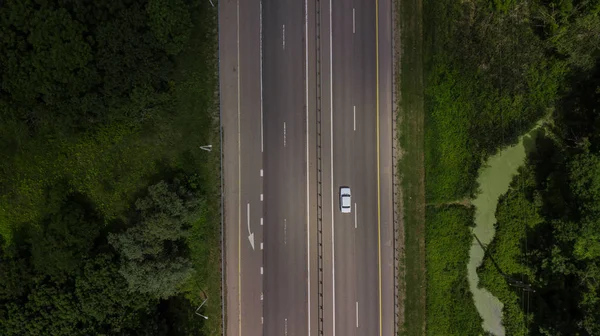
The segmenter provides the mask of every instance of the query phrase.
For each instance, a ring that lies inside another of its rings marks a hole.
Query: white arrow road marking
[[[249,240],[252,248],[253,250],[255,249],[254,244],[254,235],[251,231],[250,224],[250,205],[251,204],[247,203],[247,224],[249,236],[248,237]]]

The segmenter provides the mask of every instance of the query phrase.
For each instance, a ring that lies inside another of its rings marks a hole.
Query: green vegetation
[[[462,336],[483,334],[481,319],[477,313],[469,287],[465,262],[468,258],[472,237],[470,230],[473,220],[473,210],[459,205],[452,205],[439,208],[430,207],[427,212],[427,295],[427,335],[458,335]]]
[[[555,117],[556,123],[547,128],[547,133],[540,136],[536,151],[529,155],[527,164],[514,179],[508,193],[501,197],[496,215],[497,236],[488,248],[488,256],[480,270],[483,285],[488,288],[505,303],[505,325],[510,335],[595,335],[600,333],[600,299],[598,283],[600,264],[600,225],[598,220],[600,213],[600,144],[597,107],[600,100],[600,72],[597,68],[586,75],[579,74],[573,78],[572,88],[560,102]],[[510,285],[519,279],[532,287],[535,292],[523,290]]]
[[[543,164],[524,168],[507,196],[502,198],[497,211],[498,238],[489,246],[490,252],[506,276],[501,275],[488,258],[481,271],[483,284],[505,304],[504,321],[508,334],[589,335],[597,334],[598,295],[594,277],[598,259],[595,253],[600,228],[593,224],[594,220],[575,205],[584,202],[593,203],[591,194],[583,200],[572,190],[584,180],[585,189],[590,189],[590,176],[598,173],[591,158],[575,160],[573,152],[597,155],[598,121],[597,117],[599,65],[600,49],[600,4],[597,0],[503,1],[476,1],[424,0],[423,5],[423,59],[425,114],[424,158],[427,211],[426,249],[428,258],[438,255],[464,257],[462,262],[447,260],[450,265],[466,265],[468,258],[461,243],[445,246],[436,243],[443,231],[436,223],[451,223],[458,216],[452,211],[438,211],[451,204],[463,205],[478,192],[477,175],[482,163],[501,148],[513,143],[539,120],[546,118],[551,121],[543,146],[551,142],[557,149]],[[441,311],[455,310],[469,317],[460,320],[477,321],[479,317],[468,300],[437,300],[431,297],[448,286],[427,274],[427,333],[431,335],[447,335],[475,329],[459,329],[463,322],[451,323]],[[531,283],[537,289],[527,309],[522,290],[507,284],[517,280]],[[562,187],[540,196],[550,183],[548,178],[562,181]],[[547,147],[540,147],[529,159],[547,153]],[[407,238],[410,232],[411,218],[405,213]],[[571,160],[578,163],[579,175],[573,176],[575,168],[567,163]],[[410,84],[403,73],[400,78],[400,87]],[[400,0],[400,7],[415,3],[408,0]],[[466,272],[457,272],[456,277],[466,277]],[[406,68],[419,73],[420,67]],[[519,191],[517,183],[528,191]],[[418,176],[408,176],[415,182]],[[428,262],[428,274],[433,265]],[[406,259],[410,250],[407,242]],[[526,245],[522,237],[529,237]]]
[[[533,6],[526,3],[514,4],[505,12],[492,9],[486,1],[462,3],[454,1],[426,1],[424,7],[428,24],[425,29],[426,89],[425,93],[427,117],[426,137],[427,197],[428,202],[449,202],[472,196],[477,190],[476,180],[478,169],[485,158],[496,152],[499,147],[515,142],[518,136],[531,128],[535,122],[547,113],[557,96],[557,90],[566,70],[563,62],[545,56],[544,41],[537,35],[531,22],[535,14]]]
[[[397,143],[399,159],[397,169],[400,185],[398,196],[399,208],[397,212],[401,214],[398,241],[400,247],[399,258],[399,299],[401,308],[398,329],[400,335],[424,335],[426,326],[426,299],[425,210],[425,199],[424,140],[424,120],[425,116],[423,94],[423,67],[422,50],[423,46],[422,25],[422,0],[396,1],[397,28],[395,39],[397,43],[396,58],[399,62],[395,66],[395,78],[400,85],[396,86],[397,106]]]
[[[0,335],[178,334],[219,334],[221,326],[219,156],[199,150],[199,145],[212,144],[218,154],[217,99],[216,12],[208,3],[194,0],[28,1],[7,0],[0,3],[0,204],[0,231],[2,238],[0,273]],[[212,317],[206,321],[193,313],[206,296],[210,298],[203,310]]]

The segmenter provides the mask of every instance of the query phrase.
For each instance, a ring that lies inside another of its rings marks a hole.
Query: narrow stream
[[[495,155],[489,158],[485,165],[480,169],[478,178],[479,188],[479,193],[472,203],[475,208],[475,226],[472,231],[484,245],[489,244],[493,238],[495,233],[494,225],[496,221],[495,214],[499,196],[507,192],[510,183],[519,168],[524,162],[527,152],[533,148],[533,142],[536,134],[539,129],[539,124],[519,139],[519,142],[515,145],[504,149]],[[474,237],[471,245],[469,262],[467,266],[470,289],[473,294],[475,305],[483,321],[483,329],[497,336],[505,336],[505,330],[502,324],[502,312],[503,304],[485,288],[478,288],[479,278],[475,269],[482,264],[484,252]]]

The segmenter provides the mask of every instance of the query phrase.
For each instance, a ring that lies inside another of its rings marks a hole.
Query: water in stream
[[[475,226],[472,231],[485,246],[490,243],[495,233],[494,225],[496,221],[495,214],[499,196],[507,192],[510,183],[519,168],[524,162],[527,152],[533,148],[533,141],[539,129],[539,125],[525,135],[521,137],[516,145],[508,147],[488,159],[485,165],[480,169],[478,179],[480,191],[472,203],[475,208]],[[468,276],[470,289],[473,294],[475,305],[483,321],[483,329],[497,336],[505,336],[505,330],[502,324],[502,312],[503,304],[488,291],[484,288],[478,288],[479,278],[475,269],[482,264],[484,252],[474,237],[470,250],[470,256],[468,266]]]

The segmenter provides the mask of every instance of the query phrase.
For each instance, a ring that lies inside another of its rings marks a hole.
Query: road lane
[[[359,203],[362,210],[364,199],[362,192],[361,182],[355,178],[357,168],[367,163],[360,161],[361,157],[357,151],[361,146],[357,139],[359,132],[354,132],[353,121],[353,106],[357,105],[360,111],[360,102],[355,101],[354,93],[352,89],[355,82],[355,73],[360,70],[355,68],[354,60],[356,56],[353,48],[354,44],[352,5],[352,1],[333,1],[332,27],[333,39],[333,127],[333,159],[334,163],[333,174],[333,180],[336,204],[333,214],[335,229],[334,235],[335,280],[335,335],[357,335],[356,320],[356,303],[358,299],[359,284],[357,282],[359,275],[360,266],[356,249],[356,244],[361,242],[364,237],[357,237],[353,221],[355,217],[351,214],[341,214],[339,207],[339,186],[348,186],[352,189],[353,201]],[[365,226],[361,225],[362,231]]]
[[[263,215],[263,203],[260,195],[264,192],[260,172],[262,168],[261,141],[260,59],[260,4],[258,0],[250,1],[230,1],[222,3],[219,11],[220,31],[221,110],[223,133],[225,193],[225,222],[226,256],[227,316],[226,331],[228,335],[258,335],[262,333],[262,307],[261,294],[263,285],[261,271],[263,263],[260,247],[263,237],[260,219]]]
[[[265,1],[263,19],[264,37],[263,60],[265,163],[265,254],[265,306],[264,335],[307,335],[309,327],[309,291],[308,264],[310,260],[309,248],[310,238],[309,233],[310,195],[309,174],[310,166],[306,160],[310,158],[307,113],[307,87],[305,83],[307,59],[306,41],[304,37],[307,28],[306,15],[308,4],[299,1],[288,0],[284,1]]]
[[[361,322],[357,331],[356,335],[379,335],[379,300],[381,299],[379,291],[379,265],[378,254],[379,250],[378,227],[377,187],[379,183],[377,173],[377,115],[376,96],[377,92],[376,79],[376,44],[375,5],[370,1],[358,0],[353,2],[356,14],[356,31],[352,48],[355,56],[353,60],[353,67],[359,70],[355,74],[351,91],[361,112],[359,120],[362,127],[356,137],[359,144],[355,153],[357,161],[362,163],[354,172],[354,179],[357,186],[357,192],[363,197],[364,201],[361,205],[362,210],[358,215],[362,224],[357,230],[357,236],[362,238],[357,242],[357,253],[359,257],[356,261],[358,270],[357,279],[359,290],[357,296],[362,308]]]
[[[390,0],[365,1],[322,0],[318,9],[315,1],[264,1],[262,10],[260,0],[238,1],[229,0],[220,3],[220,43],[221,107],[224,132],[224,148],[227,308],[227,335],[316,335],[319,324],[319,304],[323,306],[322,325],[325,335],[393,335],[394,323],[393,239],[391,181],[391,7]],[[317,297],[317,183],[317,132],[321,130],[322,215],[323,220],[322,251],[322,298]],[[342,184],[350,186],[353,192],[353,215],[341,215],[339,211],[339,188]],[[254,234],[255,250],[251,245],[247,235]],[[317,42],[320,48],[320,62],[316,61]],[[239,18],[239,24],[232,28],[232,22]],[[263,18],[261,48],[261,13]],[[316,122],[320,112],[320,124]]]

